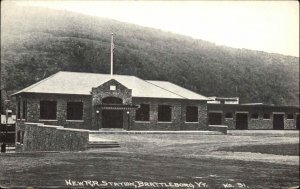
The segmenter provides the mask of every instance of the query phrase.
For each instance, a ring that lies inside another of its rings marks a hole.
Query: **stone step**
[[[120,131],[106,131],[100,130],[98,131],[90,131],[90,136],[94,136],[98,135],[101,136],[101,134],[123,134],[127,135],[134,134],[184,134],[201,135],[225,135],[221,132],[217,131],[140,131],[134,130],[128,131],[124,130]]]
[[[118,142],[114,141],[89,141],[89,144],[93,145],[102,144],[118,144]]]
[[[90,141],[87,148],[116,148],[120,147],[119,143],[115,141]]]
[[[96,144],[98,145],[95,144],[91,145],[90,143],[87,148],[89,149],[92,148],[118,148],[121,146],[118,144]]]

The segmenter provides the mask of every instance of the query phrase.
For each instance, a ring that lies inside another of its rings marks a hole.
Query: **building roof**
[[[218,100],[219,102],[219,100],[234,101],[238,101],[239,99],[239,97],[218,97],[214,96],[212,97],[207,97],[211,100]]]
[[[196,100],[200,98],[201,99],[210,100],[206,97],[201,95],[187,89],[179,86],[167,81],[160,81],[146,80],[149,82],[159,87],[169,91],[175,94],[177,94],[183,97],[185,97],[189,99],[194,99]]]
[[[108,74],[87,73],[77,72],[69,72],[61,71],[47,78],[24,89],[13,94],[14,95],[22,93],[39,93],[62,94],[89,95],[91,95],[91,91],[93,87],[97,87],[108,81],[112,79],[116,80],[127,88],[132,89],[132,96],[135,97],[158,98],[189,99],[194,100],[208,100],[208,98],[178,86],[169,82],[159,81],[152,81],[144,80],[134,76],[122,75],[113,75],[112,77]]]
[[[299,105],[277,105],[259,104],[208,104],[208,109],[213,108],[215,108],[219,110],[221,108],[231,108],[235,110],[243,109],[245,110],[249,108],[250,109],[252,108],[256,110],[261,109],[276,109],[278,110],[283,109],[287,109],[291,110],[293,109],[298,111],[299,113]]]

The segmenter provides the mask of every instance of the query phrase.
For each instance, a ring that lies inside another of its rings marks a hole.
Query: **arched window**
[[[122,104],[122,99],[115,97],[105,97],[107,98],[102,99],[102,103],[107,104]]]

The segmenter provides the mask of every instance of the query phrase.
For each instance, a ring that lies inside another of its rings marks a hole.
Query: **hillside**
[[[287,105],[293,105],[298,104],[299,86],[299,61],[297,57],[287,56],[243,49],[238,49],[222,46],[218,46],[212,43],[184,36],[113,20],[89,16],[76,13],[39,8],[17,7],[10,11],[2,11],[1,17],[1,90],[10,92],[21,89],[42,79],[60,70],[103,73],[109,73],[110,65],[110,32],[116,33],[114,67],[115,73],[122,74],[135,75],[144,79],[159,80],[167,80],[207,96],[239,96],[242,102],[263,102],[268,104]]]

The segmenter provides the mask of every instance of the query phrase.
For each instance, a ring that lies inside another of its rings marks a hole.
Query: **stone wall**
[[[21,125],[23,121],[25,122],[43,123],[47,125],[61,125],[67,128],[89,129],[93,130],[91,123],[92,118],[91,115],[91,96],[77,95],[71,95],[49,94],[23,94],[22,96],[18,96],[15,98],[22,100],[20,101],[27,100],[27,118],[22,118],[17,120],[17,125]],[[44,120],[40,119],[40,101],[44,100],[57,101],[57,112],[55,120]],[[67,120],[67,102],[73,102],[83,102],[83,120]],[[23,105],[21,102],[21,113],[23,110]]]
[[[195,101],[187,100],[169,99],[137,98],[133,98],[133,105],[139,105],[142,103],[150,105],[150,121],[133,121],[130,130],[208,130],[207,121],[207,110],[206,101]],[[171,105],[172,111],[171,122],[158,122],[158,105]],[[192,123],[185,122],[186,112],[185,113],[186,107],[192,105],[198,107],[198,122]],[[133,116],[135,117],[135,111]]]
[[[27,118],[22,118],[17,120],[16,130],[24,132],[25,131],[24,122],[41,123],[48,125],[60,125],[69,128],[95,130],[101,129],[102,120],[101,119],[102,114],[100,105],[102,104],[102,99],[108,97],[116,97],[122,99],[122,105],[131,107],[123,111],[123,129],[130,130],[208,130],[207,119],[207,102],[205,101],[181,99],[170,99],[164,98],[160,99],[156,98],[138,98],[136,97],[132,98],[132,90],[125,87],[116,81],[112,79],[100,86],[92,89],[91,95],[73,95],[51,94],[22,94],[16,97],[21,101],[26,100],[27,102]],[[40,119],[40,100],[57,101],[57,112],[55,120],[50,120]],[[77,101],[83,102],[83,116],[82,120],[67,120],[67,102],[76,102]],[[146,122],[135,121],[135,109],[131,108],[139,105],[143,103],[150,105],[150,120]],[[172,107],[171,122],[158,122],[158,105],[170,105]],[[198,106],[198,122],[186,122],[186,106]],[[110,90],[111,85],[115,86],[116,90]],[[23,102],[19,110],[23,111]]]
[[[235,114],[233,114],[233,118],[226,118],[222,119],[224,120],[223,124],[227,126],[229,130],[230,129],[235,129]],[[224,113],[223,116],[224,118]]]
[[[227,125],[229,129],[236,129],[236,113],[240,112],[247,113],[248,117],[248,129],[253,129],[257,130],[261,129],[268,130],[273,129],[273,119],[274,113],[284,114],[284,129],[296,129],[296,118],[299,113],[299,107],[295,106],[282,106],[260,105],[255,105],[223,104],[208,104],[208,112],[217,112],[222,114],[222,125]],[[225,113],[232,113],[233,118],[225,118]],[[263,116],[265,114],[270,114],[270,119],[264,119]],[[252,118],[252,114],[258,113],[258,118]],[[293,115],[293,119],[287,119],[287,114]]]
[[[222,125],[209,125],[209,130],[212,131],[217,131],[222,133],[226,135],[227,135],[228,126]]]
[[[122,99],[123,103],[123,104],[128,105],[132,103],[132,90],[127,88],[115,80],[113,79],[95,88],[92,88],[92,104],[95,105],[93,106],[102,104],[102,99],[108,97],[116,97]],[[111,90],[110,87],[111,86],[115,86],[115,90]]]
[[[24,130],[25,131],[23,140],[23,144],[18,142],[16,144],[16,151],[20,152],[43,151],[80,151],[85,150],[88,144],[89,138],[89,130],[76,129],[64,128],[62,126],[44,125],[40,123],[25,123],[23,126],[25,127]]]
[[[284,122],[284,129],[295,129],[296,122],[296,118],[294,119],[285,119]]]
[[[93,88],[92,89],[92,119],[92,127],[95,129],[100,129],[103,127],[102,124],[102,110],[98,105],[102,105],[102,100],[107,97],[115,97],[121,99],[122,99],[122,104],[125,105],[131,105],[132,103],[132,90],[127,88],[123,85],[114,79],[112,79],[97,87]],[[128,123],[127,119],[128,119],[125,111],[123,111],[123,128],[126,129],[128,128]],[[129,110],[131,119],[133,116],[133,110]],[[111,90],[110,86],[114,86],[116,88],[113,90]]]
[[[248,129],[255,129],[257,130],[262,129],[266,130],[271,129],[273,129],[273,119],[264,119],[260,116],[258,119],[254,119],[248,118]]]

